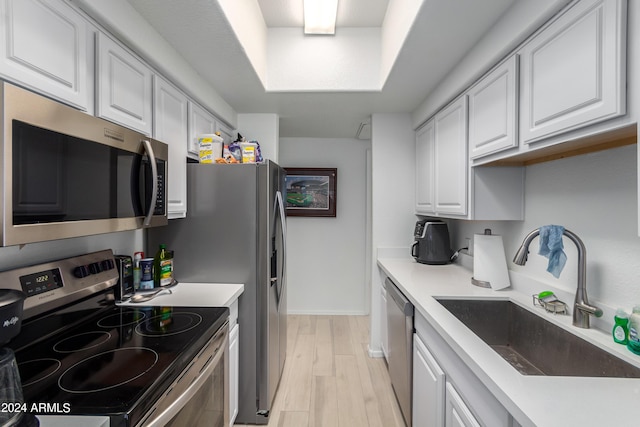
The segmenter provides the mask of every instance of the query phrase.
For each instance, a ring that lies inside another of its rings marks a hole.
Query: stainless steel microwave
[[[2,212],[1,241],[6,246],[167,225],[166,197],[168,158],[168,146],[142,134],[95,117],[5,82],[1,82],[1,149],[2,173],[0,178],[3,195],[0,200]]]

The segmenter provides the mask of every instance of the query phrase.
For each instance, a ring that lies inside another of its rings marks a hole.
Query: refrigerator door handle
[[[280,309],[280,304],[285,291],[286,283],[284,280],[284,275],[286,267],[286,228],[284,204],[281,191],[276,192],[274,207],[274,228],[275,230],[276,214],[280,218],[282,245],[282,263],[280,272],[277,271],[277,258],[272,258],[272,275],[276,274],[270,278],[271,286],[276,285],[276,290],[278,310]],[[275,248],[275,236],[273,237],[274,245],[272,257],[277,256],[277,251]]]

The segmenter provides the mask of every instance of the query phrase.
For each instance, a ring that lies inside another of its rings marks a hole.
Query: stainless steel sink
[[[626,362],[517,305],[510,301],[500,300],[472,300],[438,299],[439,303],[443,306],[522,374],[530,375],[640,378],[640,368]]]

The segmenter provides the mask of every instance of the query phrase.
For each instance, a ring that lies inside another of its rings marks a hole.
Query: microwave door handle
[[[152,187],[151,200],[143,225],[146,227],[150,226],[152,217],[154,212],[157,199],[158,175],[156,160],[154,152],[152,147],[150,141],[146,140],[142,140],[145,151],[147,153],[151,167],[153,183]]]

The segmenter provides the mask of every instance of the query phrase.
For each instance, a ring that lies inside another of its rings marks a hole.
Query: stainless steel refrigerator
[[[244,293],[239,297],[240,353],[239,376],[239,412],[235,422],[242,424],[266,424],[283,369],[286,353],[286,329],[285,220],[284,207],[285,171],[272,161],[261,164],[247,164],[225,165],[188,163],[187,168],[187,218],[170,220],[168,226],[147,230],[147,250],[154,252],[162,242],[174,253],[175,278],[180,282],[244,283]]]

